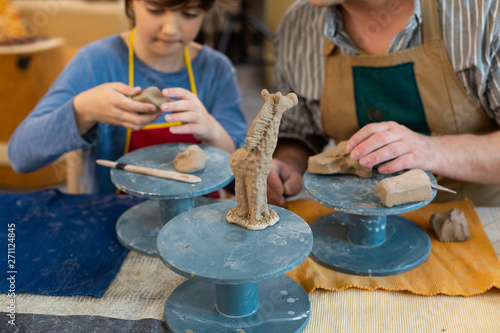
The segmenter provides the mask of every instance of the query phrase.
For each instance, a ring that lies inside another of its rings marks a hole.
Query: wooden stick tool
[[[456,191],[452,190],[440,185],[436,184],[431,184],[431,187],[437,190],[440,190],[448,192],[455,194],[457,193]]]
[[[98,159],[96,163],[103,166],[109,167],[142,174],[163,178],[171,179],[191,183],[196,183],[201,182],[201,178],[196,176],[178,172],[146,167],[120,163],[106,160],[102,160]]]

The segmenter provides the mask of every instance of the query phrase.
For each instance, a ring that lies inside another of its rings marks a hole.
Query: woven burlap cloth
[[[482,293],[494,287],[500,288],[500,262],[485,232],[472,203],[467,200],[436,204],[432,203],[420,209],[402,215],[416,223],[428,233],[432,242],[430,255],[424,263],[412,270],[391,276],[373,277],[350,275],[334,271],[319,264],[309,257],[298,267],[286,275],[297,281],[309,294],[318,288],[335,291],[353,287],[369,290],[382,289],[396,291],[407,291],[421,295],[433,295],[437,294],[469,296]],[[470,239],[464,242],[439,242],[429,226],[429,219],[432,214],[450,210],[453,208],[459,209],[464,212],[467,219],[471,235]],[[318,218],[334,211],[308,199],[287,202],[288,209],[303,218],[309,224]]]

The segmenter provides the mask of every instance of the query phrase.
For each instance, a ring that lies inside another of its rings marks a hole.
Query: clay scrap
[[[206,155],[200,147],[196,145],[191,145],[186,148],[184,152],[177,153],[174,162],[175,167],[177,171],[184,173],[192,173],[200,171],[204,169],[206,164]]]
[[[276,146],[278,136],[279,126],[283,113],[298,103],[298,98],[293,92],[284,96],[279,92],[271,95],[265,88],[261,94],[265,100],[263,107],[253,122],[247,135],[244,147],[237,150],[230,156],[230,163],[235,179],[235,193],[237,205],[226,214],[228,222],[237,224],[251,230],[261,230],[273,225],[279,220],[278,214],[267,206],[267,177],[270,171],[272,156]]]
[[[165,102],[169,101],[166,97],[162,95],[161,91],[156,87],[152,86],[147,88],[142,91],[138,95],[132,96],[132,99],[140,102],[154,104],[157,108],[155,112],[159,112],[161,104],[165,103]]]
[[[430,200],[432,196],[431,182],[429,177],[424,170],[414,169],[397,176],[385,178],[377,183],[377,193],[383,205],[387,207],[413,202],[416,202]]]
[[[453,210],[433,214],[430,219],[430,225],[439,241],[444,242],[459,242],[468,240],[471,237],[466,218],[464,212],[458,209],[451,209]]]
[[[336,146],[324,152],[310,157],[308,161],[308,171],[315,174],[352,174],[364,178],[372,176],[372,168],[370,167],[362,166],[358,161],[354,160],[350,157],[350,152],[346,150],[347,141],[342,141]]]

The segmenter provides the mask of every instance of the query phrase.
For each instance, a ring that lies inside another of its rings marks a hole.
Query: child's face
[[[181,9],[175,8],[168,8],[161,5],[161,1],[155,0],[131,0],[131,7],[134,11],[135,15],[136,29],[136,34],[141,40],[141,44],[149,48],[149,50],[158,56],[166,56],[174,54],[181,51],[187,45],[195,39],[201,27],[205,15],[205,11],[194,4]]]

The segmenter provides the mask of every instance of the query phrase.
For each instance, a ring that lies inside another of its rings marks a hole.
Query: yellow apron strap
[[[194,75],[192,70],[191,61],[189,55],[189,53],[187,47],[184,47],[184,53],[185,63],[187,68],[190,84],[191,90],[193,94],[197,95],[197,91],[195,82]]]
[[[129,80],[128,84],[131,86],[134,86],[134,52],[133,43],[135,28],[132,28],[129,34],[129,73],[128,71]]]
[[[133,40],[135,28],[132,28],[129,34],[129,66],[128,73],[129,83],[128,81],[129,86],[134,86],[134,55]],[[125,155],[129,150],[131,134],[131,129],[127,129],[126,141],[124,151]]]

